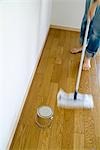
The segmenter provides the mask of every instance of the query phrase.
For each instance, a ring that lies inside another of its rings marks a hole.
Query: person
[[[88,18],[90,18],[91,22],[90,23],[89,31],[87,41],[87,45],[85,55],[83,66],[83,70],[89,70],[91,67],[91,58],[95,56],[100,46],[100,0],[93,0],[92,4],[91,1],[92,0],[86,0],[85,8],[85,12],[83,17],[81,25],[80,40],[80,47],[78,48],[73,48],[71,51],[71,53],[75,54],[82,51],[84,39],[86,26]]]

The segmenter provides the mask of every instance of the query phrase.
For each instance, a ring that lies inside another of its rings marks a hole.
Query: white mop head
[[[78,99],[74,100],[74,93],[72,93],[68,94],[61,89],[60,90],[57,95],[57,103],[58,107],[69,108],[69,109],[73,108],[77,108],[77,109],[81,108],[85,108],[88,109],[93,108],[94,104],[93,103],[93,99],[92,95],[88,94],[84,94],[80,93],[77,94],[77,98]]]

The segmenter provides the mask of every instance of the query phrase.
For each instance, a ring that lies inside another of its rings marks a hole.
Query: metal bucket
[[[35,120],[38,126],[43,128],[46,127],[50,126],[52,122],[53,116],[53,112],[51,108],[52,107],[46,106],[39,106],[41,107],[37,108],[37,112]]]

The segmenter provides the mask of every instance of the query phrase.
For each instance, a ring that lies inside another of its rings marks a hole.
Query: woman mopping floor
[[[99,47],[100,43],[100,4],[100,0],[93,0],[93,3],[92,0],[86,0],[86,5],[85,12],[82,23],[81,30],[80,38],[81,46],[80,48],[71,50],[72,53],[76,53],[82,51],[82,52],[79,69],[77,79],[75,90],[75,92],[73,93],[68,93],[64,92],[61,88],[57,95],[57,103],[58,107],[71,108],[89,108],[87,109],[93,108],[94,104],[93,103],[93,99],[92,95],[88,94],[83,94],[78,92],[80,80],[82,69],[82,65],[84,70],[89,70],[91,66],[90,64],[91,58],[92,57],[95,55]],[[84,55],[85,55],[85,59],[84,60]],[[83,62],[84,61],[84,64]]]

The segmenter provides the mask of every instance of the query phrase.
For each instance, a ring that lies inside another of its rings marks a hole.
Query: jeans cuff
[[[88,52],[86,49],[85,56],[88,58],[90,58],[95,56],[95,53]]]

